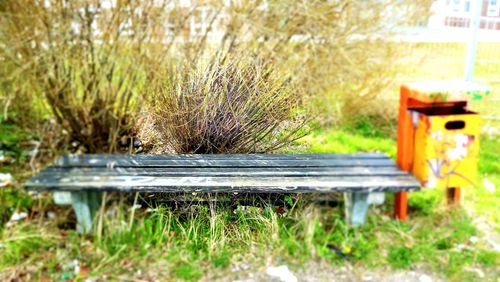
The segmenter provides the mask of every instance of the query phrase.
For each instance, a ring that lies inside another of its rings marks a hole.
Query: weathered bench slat
[[[59,174],[76,176],[77,175],[83,175],[112,176],[117,175],[140,176],[186,176],[209,177],[225,176],[230,177],[253,176],[280,176],[284,177],[293,176],[387,176],[403,176],[408,174],[394,167],[372,167],[356,166],[354,167],[307,167],[301,168],[293,167],[261,168],[250,168],[246,167],[242,168],[226,167],[221,168],[203,167],[192,167],[188,168],[180,167],[170,167],[160,168],[154,167],[150,168],[136,167],[112,167],[114,168],[92,167],[77,168],[71,167],[50,167],[42,171],[39,175],[59,175]]]
[[[87,163],[106,163],[110,161],[135,160],[160,160],[164,161],[177,160],[242,160],[246,161],[251,160],[307,160],[330,159],[344,160],[347,159],[388,159],[385,155],[378,153],[358,153],[356,154],[207,154],[185,154],[155,155],[151,154],[139,155],[97,155],[93,154],[81,155],[70,155],[61,157],[56,163],[58,165],[79,165]]]
[[[80,161],[72,164],[58,162],[55,166],[66,167],[154,167],[210,167],[214,168],[231,167],[284,167],[334,167],[357,166],[394,166],[394,162],[389,159],[326,159],[286,160],[261,160],[255,159],[243,160],[191,159],[162,160],[158,159],[151,160],[147,159],[136,159],[132,158],[112,160],[97,158],[95,159],[83,159]]]
[[[330,176],[302,177],[241,177],[237,178],[231,177],[190,177],[140,176],[96,176],[80,175],[76,176],[66,175],[40,175],[26,184],[26,189],[39,190],[51,190],[56,189],[70,191],[81,190],[96,191],[100,190],[104,191],[169,192],[217,192],[221,191],[232,192],[331,192],[336,191],[353,192],[402,191],[408,191],[418,189],[420,185],[412,176],[383,177],[375,176],[363,176],[348,177],[344,176],[334,177]]]

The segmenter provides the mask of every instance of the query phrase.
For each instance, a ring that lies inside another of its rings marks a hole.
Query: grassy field
[[[53,206],[49,195],[41,195],[35,199],[24,192],[17,186],[0,190],[2,209],[0,268],[3,280],[14,277],[21,277],[37,280],[64,280],[94,278],[117,280],[127,280],[156,278],[161,280],[242,279],[260,271],[267,265],[288,264],[295,272],[311,260],[323,262],[331,266],[347,264],[368,269],[378,269],[389,265],[393,269],[423,269],[453,281],[468,281],[480,279],[495,281],[499,278],[500,253],[493,251],[484,233],[475,226],[475,219],[486,218],[499,231],[498,207],[500,203],[500,191],[490,192],[481,184],[465,193],[464,208],[450,208],[444,202],[443,191],[429,190],[411,194],[409,202],[410,218],[408,223],[399,223],[390,219],[392,201],[390,195],[385,205],[371,209],[368,225],[360,228],[351,228],[344,223],[341,204],[335,207],[312,204],[315,196],[283,197],[278,202],[252,198],[258,205],[220,203],[213,207],[194,195],[187,204],[180,203],[177,208],[169,204],[159,207],[145,201],[139,201],[143,206],[132,213],[129,200],[117,196],[107,203],[107,213],[101,218],[104,228],[102,233],[87,237],[81,237],[73,231],[75,220],[69,208]],[[370,132],[365,129],[328,130],[314,133],[298,144],[296,151],[321,152],[383,151],[392,157],[395,153],[395,141],[375,131]],[[499,140],[484,138],[482,142],[480,177],[500,186],[499,168],[495,150],[500,147]],[[28,212],[28,218],[17,222],[7,222],[13,211]],[[276,213],[276,207],[281,207],[286,213]]]

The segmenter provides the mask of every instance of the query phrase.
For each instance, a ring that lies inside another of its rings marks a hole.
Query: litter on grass
[[[284,265],[276,267],[267,267],[266,272],[269,276],[274,277],[280,279],[280,281],[285,282],[297,282],[298,280],[296,276],[289,270],[288,266]]]
[[[12,184],[13,179],[11,174],[9,173],[0,173],[0,187],[5,187],[11,184]]]
[[[27,217],[29,215],[25,212],[17,212],[17,211],[13,213],[10,219],[10,223],[11,222],[19,221]]]

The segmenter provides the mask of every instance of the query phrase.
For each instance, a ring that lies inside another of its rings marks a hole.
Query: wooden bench
[[[393,161],[383,154],[370,153],[368,154],[232,154],[210,155],[92,155],[64,156],[32,178],[24,185],[27,190],[42,191],[67,192],[56,194],[55,201],[60,204],[72,204],[77,218],[79,231],[84,233],[91,232],[93,218],[100,205],[101,193],[105,191],[126,192],[157,192],[258,193],[323,193],[344,192],[346,196],[346,215],[349,222],[354,225],[364,224],[368,207],[376,195],[383,197],[384,192],[414,191],[420,188],[419,182],[412,176],[396,167]]]

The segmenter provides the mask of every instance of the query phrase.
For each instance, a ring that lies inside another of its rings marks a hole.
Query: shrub
[[[228,153],[273,151],[303,136],[306,132],[307,120],[300,114],[300,98],[290,79],[282,75],[269,64],[257,58],[240,55],[229,57],[215,55],[208,64],[200,61],[193,67],[183,65],[170,73],[169,78],[159,87],[154,106],[157,130],[166,146],[178,153]]]
[[[154,69],[154,63],[161,63],[163,48],[151,48],[162,34],[155,32],[156,27],[163,24],[160,13],[145,1],[137,1],[121,2],[109,8],[104,9],[104,1],[26,1],[3,1],[0,7],[2,15],[0,22],[0,57],[14,74],[2,79],[4,91],[9,91],[10,99],[17,98],[29,104],[18,107],[21,112],[28,113],[33,106],[47,106],[60,125],[67,131],[71,142],[77,142],[83,145],[87,152],[111,152],[117,149],[117,141],[122,137],[131,136],[137,110],[141,103],[139,96],[145,92],[144,82]]]

